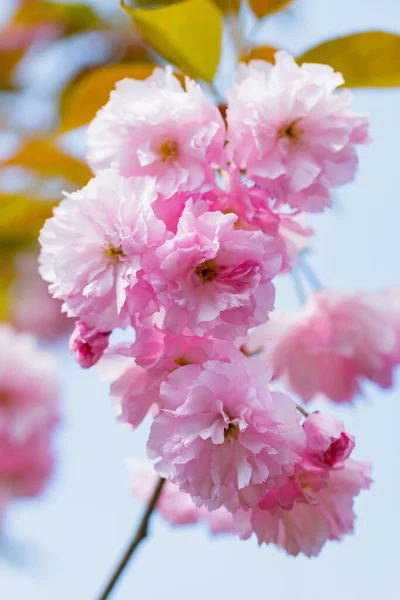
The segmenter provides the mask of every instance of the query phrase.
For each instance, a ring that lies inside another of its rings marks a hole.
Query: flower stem
[[[98,600],[107,600],[114,588],[114,587],[132,555],[138,546],[146,537],[148,533],[148,525],[151,517],[161,493],[166,479],[160,477],[151,497],[132,541],[120,561],[102,594],[98,598]]]
[[[305,417],[308,417],[310,413],[303,408],[303,407],[298,404],[296,404],[296,407],[299,412]]]

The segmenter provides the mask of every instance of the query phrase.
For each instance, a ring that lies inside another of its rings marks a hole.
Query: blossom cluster
[[[9,503],[16,498],[33,497],[41,493],[47,482],[52,471],[54,461],[52,443],[54,429],[59,419],[58,389],[56,377],[56,367],[52,356],[38,349],[32,335],[18,333],[3,323],[0,327],[0,518]]]
[[[292,554],[316,555],[327,539],[339,539],[354,528],[353,500],[360,490],[369,486],[368,465],[349,458],[355,443],[340,421],[318,413],[305,417],[292,398],[271,388],[271,377],[291,367],[271,359],[266,350],[252,355],[249,329],[267,326],[275,304],[274,277],[293,270],[314,231],[306,224],[308,212],[320,212],[331,205],[331,188],[352,181],[357,165],[356,145],[367,142],[367,117],[352,112],[349,92],[336,89],[344,80],[328,66],[304,64],[300,67],[286,52],[277,52],[274,66],[259,60],[239,67],[233,89],[228,94],[227,122],[196,82],[186,78],[184,87],[170,68],[158,69],[146,81],[123,79],[88,128],[88,161],[95,175],[85,188],[66,196],[41,232],[41,273],[54,297],[63,302],[63,310],[77,321],[70,345],[79,364],[86,369],[100,360],[112,381],[110,391],[120,419],[136,428],[147,414],[153,418],[147,449],[159,475],[169,480],[157,507],[167,519],[178,524],[208,519],[212,530],[231,531],[244,539],[255,533],[259,542],[274,543]],[[133,342],[109,345],[113,329],[134,327]],[[370,376],[370,370],[359,363],[353,377]],[[142,493],[147,489],[154,475],[143,472]],[[376,355],[390,351],[383,342]],[[387,359],[381,371],[395,366]],[[301,353],[293,351],[293,365]]]

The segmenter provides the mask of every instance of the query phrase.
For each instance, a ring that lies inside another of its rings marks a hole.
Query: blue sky
[[[357,439],[356,457],[373,460],[374,466],[374,486],[357,500],[356,534],[339,543],[329,543],[317,559],[291,558],[271,547],[258,548],[254,539],[244,543],[229,537],[213,538],[201,527],[173,529],[156,516],[152,524],[151,537],[136,555],[113,596],[115,600],[170,598],[196,600],[224,598],[239,600],[247,596],[287,600],[295,595],[302,599],[349,600],[354,598],[396,600],[400,597],[397,541],[400,536],[400,521],[398,508],[400,437],[398,431],[400,406],[398,386],[388,393],[367,385],[365,397],[354,406],[337,410]],[[128,456],[144,456],[147,425],[133,433],[115,422],[106,385],[98,381],[95,372],[80,370],[62,346],[58,350],[64,419],[57,438],[58,468],[47,494],[38,500],[20,503],[10,511],[7,526],[7,552],[0,556],[0,599],[8,600],[94,600],[129,540],[142,507],[132,499],[127,488],[123,462]],[[400,284],[399,264],[400,180],[399,155],[399,90],[363,90],[356,93],[355,108],[370,113],[373,143],[360,150],[361,166],[356,182],[338,191],[339,204],[335,209],[312,219],[317,231],[311,263],[325,285],[337,289],[372,290]],[[323,39],[358,30],[379,29],[400,31],[400,6],[397,0],[334,0],[298,0],[291,19],[286,13],[273,18],[263,31],[263,41],[297,52]],[[296,308],[298,303],[288,278],[278,282],[278,308]]]

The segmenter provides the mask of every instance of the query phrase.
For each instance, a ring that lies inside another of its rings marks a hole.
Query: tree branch
[[[144,540],[148,533],[148,527],[151,516],[155,508],[165,482],[165,479],[161,478],[160,477],[149,501],[145,512],[137,529],[133,539],[120,561],[116,569],[102,594],[99,596],[98,600],[107,600],[114,587],[132,555],[142,540]]]

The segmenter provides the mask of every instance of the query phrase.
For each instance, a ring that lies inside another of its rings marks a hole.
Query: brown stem
[[[306,411],[303,407],[297,404],[296,403],[296,407],[299,412],[305,417],[308,417],[310,413]]]
[[[102,594],[99,596],[98,600],[107,600],[114,587],[132,555],[142,540],[144,540],[148,533],[148,525],[152,514],[155,508],[165,482],[165,478],[159,478],[157,484],[149,501],[145,511],[131,543],[124,554],[111,578]]]

